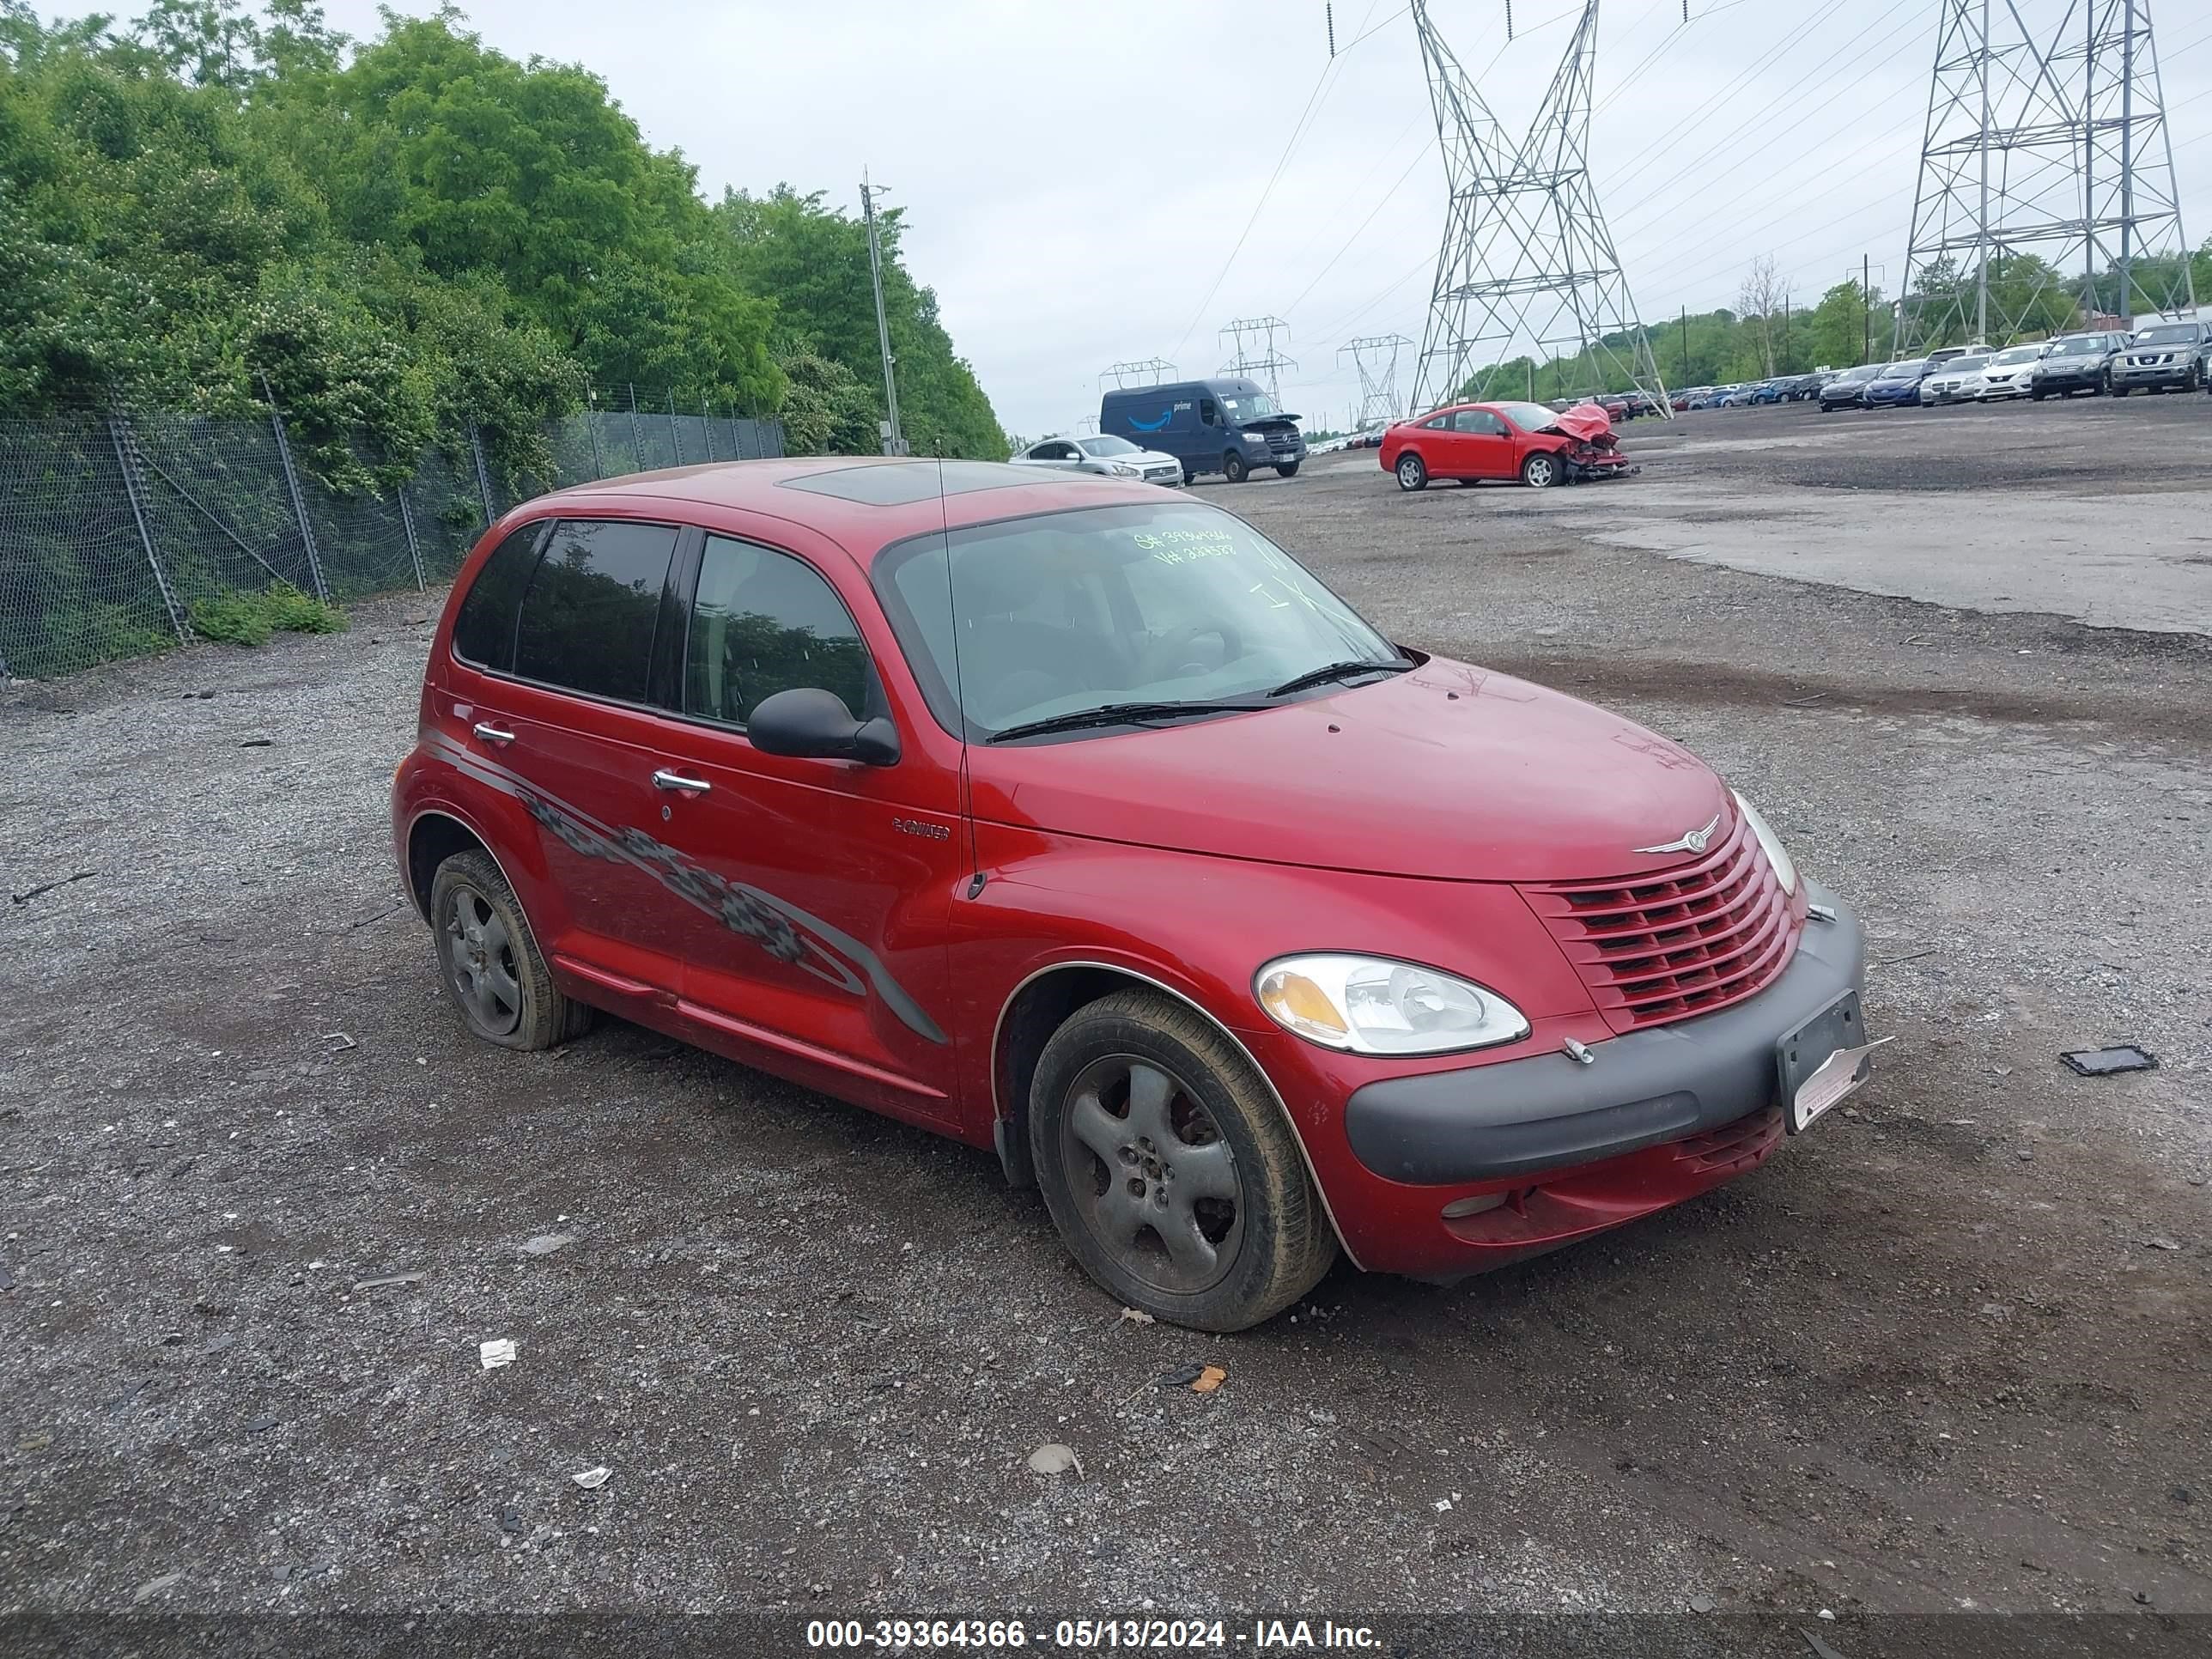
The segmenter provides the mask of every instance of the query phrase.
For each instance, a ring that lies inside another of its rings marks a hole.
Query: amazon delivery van
[[[1220,473],[1232,483],[1242,483],[1256,468],[1272,466],[1282,477],[1294,477],[1307,452],[1295,415],[1280,411],[1263,389],[1249,380],[1227,378],[1106,391],[1102,400],[1099,430],[1180,459],[1187,483],[1200,473]]]

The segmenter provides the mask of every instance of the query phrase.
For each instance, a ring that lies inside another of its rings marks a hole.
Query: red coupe
[[[1609,416],[1600,404],[1584,403],[1559,412],[1534,403],[1458,404],[1386,428],[1379,449],[1380,464],[1407,491],[1424,489],[1431,479],[1516,481],[1543,489],[1583,478],[1626,476],[1636,471],[1619,448]]]

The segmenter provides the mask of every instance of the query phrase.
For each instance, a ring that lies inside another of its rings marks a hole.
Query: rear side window
[[[866,648],[842,601],[824,577],[797,558],[746,543],[710,535],[705,540],[687,643],[685,711],[695,715],[742,726],[761,699],[799,686],[825,689],[836,694],[857,716],[869,708],[870,667]]]
[[[562,521],[556,526],[522,599],[516,632],[514,672],[519,677],[588,695],[636,702],[647,701],[655,629],[678,534],[674,526],[616,521]]]
[[[501,672],[511,671],[517,609],[537,562],[539,544],[548,526],[542,521],[522,526],[501,543],[481,567],[457,614],[453,637],[453,653],[467,662]]]

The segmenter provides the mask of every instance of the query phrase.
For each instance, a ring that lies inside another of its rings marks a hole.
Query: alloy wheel
[[[448,977],[455,994],[469,1018],[486,1036],[501,1036],[511,1033],[521,1024],[523,997],[517,975],[514,942],[504,921],[486,896],[468,885],[457,885],[451,890],[440,931]]]
[[[1200,1293],[1224,1280],[1236,1262],[1243,1237],[1243,1187],[1230,1146],[1194,1091],[1160,1063],[1127,1054],[1109,1054],[1091,1062],[1073,1079],[1061,1121],[1063,1162],[1079,1221],[1122,1270],[1157,1291],[1175,1296]]]

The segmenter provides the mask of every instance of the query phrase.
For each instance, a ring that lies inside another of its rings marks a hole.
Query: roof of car
[[[1158,486],[1096,476],[968,460],[832,456],[723,462],[634,474],[574,487],[531,500],[517,510],[526,518],[621,507],[632,514],[665,511],[710,526],[717,508],[794,520],[837,541],[857,556],[866,557],[891,542],[944,526],[957,526],[1081,506],[1163,501]]]

